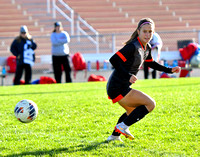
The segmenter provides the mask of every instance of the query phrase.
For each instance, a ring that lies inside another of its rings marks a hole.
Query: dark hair
[[[64,31],[63,27],[59,28],[62,30],[60,31]],[[56,31],[55,27],[54,30],[51,32],[56,32]]]
[[[64,30],[61,22],[59,21],[54,23],[54,28],[53,32],[56,32],[56,27],[59,26],[60,26],[60,30],[63,31]]]
[[[150,24],[153,25],[154,29],[155,27],[155,25],[153,20],[149,18],[144,18],[140,20],[138,24],[137,28],[133,33],[128,41],[125,42],[125,44],[129,44],[131,42],[136,38],[138,37],[138,33],[137,30],[140,30],[142,26],[146,24]]]

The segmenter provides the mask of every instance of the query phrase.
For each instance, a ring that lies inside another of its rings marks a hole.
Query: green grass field
[[[200,156],[200,78],[182,78],[177,79],[138,80],[132,87],[148,94],[156,100],[157,105],[154,111],[137,123],[130,127],[131,133],[135,136],[135,140],[131,141],[122,136],[123,143],[114,141],[109,143],[105,141],[112,131],[119,117],[125,111],[117,104],[113,104],[107,99],[106,90],[106,82],[80,83],[64,84],[42,85],[10,86],[0,87],[0,156],[12,157],[13,156],[67,156],[72,157],[85,156],[128,157],[161,157],[195,157]],[[31,123],[25,124],[18,121],[14,115],[14,108],[17,102],[23,99],[28,99],[32,100],[38,105],[39,111],[38,117]]]

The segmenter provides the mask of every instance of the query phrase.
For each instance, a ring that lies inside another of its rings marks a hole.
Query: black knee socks
[[[138,107],[137,107],[131,112],[129,116],[128,117],[126,113],[125,113],[120,117],[117,123],[117,124],[123,122],[124,122],[125,125],[130,126],[140,120],[147,114],[149,113],[149,112],[145,106],[143,105]],[[112,134],[114,136],[120,136],[120,133],[116,132],[115,133],[115,129]]]
[[[136,107],[130,114],[130,115],[125,118],[123,122],[124,122],[125,125],[130,126],[140,120],[147,114],[149,113],[149,112],[145,106],[143,104],[142,106]]]
[[[125,112],[119,119],[117,123],[117,124],[122,122],[127,116],[127,114]],[[115,129],[112,134],[114,136],[120,136],[120,133],[116,132],[115,133]]]

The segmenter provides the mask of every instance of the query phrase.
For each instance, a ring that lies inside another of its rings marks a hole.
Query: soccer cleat
[[[110,142],[111,141],[119,141],[123,142],[121,138],[119,137],[121,136],[118,136],[110,135],[107,139],[106,141]]]
[[[124,128],[121,124],[122,123],[117,124],[115,127],[115,131],[122,134],[123,135],[127,138],[131,140],[135,139],[134,138],[134,137],[130,132],[128,128]]]

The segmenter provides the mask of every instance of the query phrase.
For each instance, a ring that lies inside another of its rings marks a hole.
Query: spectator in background
[[[55,21],[54,26],[55,27],[51,35],[52,51],[52,56],[53,66],[54,76],[57,83],[61,83],[62,73],[62,68],[64,69],[65,73],[66,82],[72,82],[71,77],[71,70],[69,60],[69,48],[68,43],[70,42],[70,38],[69,34],[65,31],[63,30],[62,23],[60,22],[56,22]]]
[[[163,45],[163,43],[158,33],[154,32],[153,37],[150,42],[151,48],[151,53],[154,60],[154,61],[159,62],[160,57],[161,49]],[[147,66],[147,62],[144,62],[144,78],[147,79],[148,79],[149,74],[149,70],[152,74],[152,78],[155,79],[156,79],[156,70],[154,69],[152,69]]]
[[[23,25],[20,29],[20,35],[13,40],[15,41],[12,42],[10,50],[14,56],[16,56],[17,65],[15,75],[14,81],[14,85],[19,85],[23,72],[24,69],[25,71],[25,84],[29,84],[31,83],[32,75],[32,67],[34,63],[35,59],[35,54],[33,50],[35,50],[37,47],[36,43],[33,40],[31,35],[29,34],[27,26]]]

